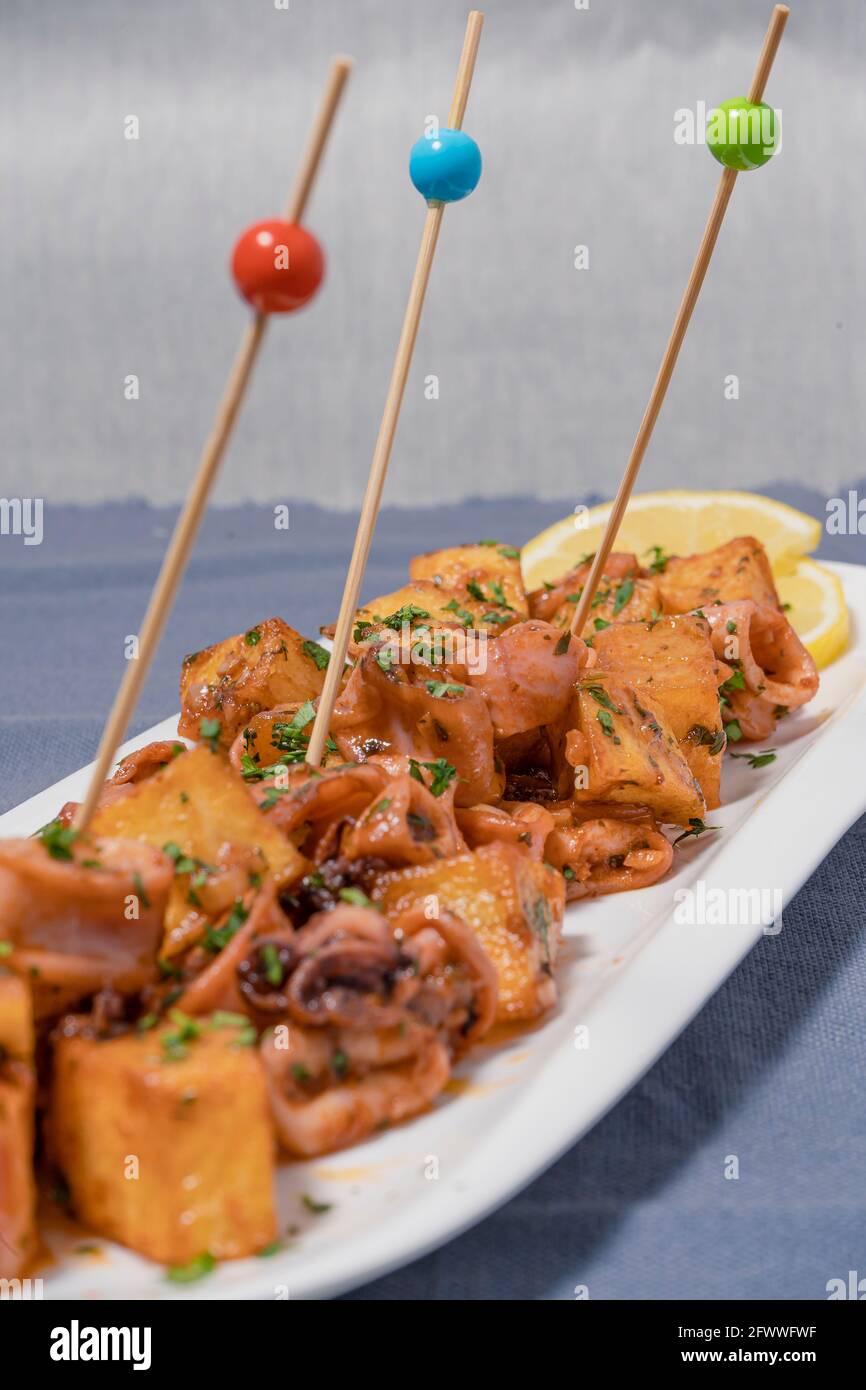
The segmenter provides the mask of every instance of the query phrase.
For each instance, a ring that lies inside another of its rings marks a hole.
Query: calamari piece
[[[376,1036],[339,1029],[288,1028],[284,1047],[276,1046],[277,1033],[268,1032],[261,1042],[261,1053],[269,1083],[271,1111],[280,1146],[294,1157],[309,1158],[336,1151],[365,1140],[377,1130],[399,1123],[425,1111],[450,1078],[451,1062],[447,1046],[432,1029],[418,1025],[380,1031]],[[370,1061],[374,1048],[380,1060],[376,1065]],[[346,1073],[346,1080],[335,1080],[335,1074]]]
[[[186,745],[178,740],[165,740],[152,742],[126,756],[119,762],[113,774],[108,780],[107,785],[116,786],[136,784],[152,776],[187,751]]]
[[[387,769],[375,763],[341,765],[325,769],[320,775],[305,769],[298,769],[296,782],[290,781],[285,788],[265,782],[251,784],[250,791],[266,809],[269,823],[299,846],[305,856],[312,859],[321,858],[319,847],[335,825],[353,821],[364,814],[374,801],[382,796],[389,779]]]
[[[181,962],[175,957],[171,988],[176,992],[178,975],[182,983],[183,992],[177,1000],[177,1007],[186,1014],[199,1015],[219,1011],[234,1013],[250,1012],[248,991],[244,989],[244,977],[238,968],[254,950],[259,951],[268,943],[273,949],[272,979],[275,970],[285,968],[294,957],[293,945],[294,927],[281,908],[273,881],[268,879],[258,890],[252,891],[220,919],[207,934],[204,943],[194,947]]]
[[[289,1025],[266,1032],[260,1048],[269,1080],[272,1110],[280,1142],[290,1153],[309,1157],[357,1143],[385,1124],[397,1123],[425,1109],[450,1077],[451,1059],[489,1029],[496,1015],[497,987],[495,970],[470,929],[451,912],[407,911],[396,926],[369,908],[344,905],[312,917],[293,940],[294,959],[282,985],[269,987],[261,962],[253,957],[246,966],[262,990],[255,1006],[260,1016],[272,1008],[275,993]]]
[[[306,866],[301,854],[266,814],[259,810],[250,794],[223,757],[202,746],[183,755],[134,788],[133,794],[109,806],[98,809],[92,823],[94,833],[133,839],[169,852],[176,870],[165,921],[167,954],[172,955],[183,950],[203,934],[209,924],[246,893],[252,877],[271,873],[280,889],[300,878]]]
[[[746,741],[762,741],[772,736],[779,718],[788,711],[762,696],[749,690],[732,690],[726,693],[723,688],[724,699],[723,714],[727,739],[729,745],[742,739]]]
[[[27,982],[10,974],[0,974],[0,1279],[14,1279],[26,1274],[37,1253],[36,1194],[34,1177],[35,1107],[35,1076],[33,1068],[34,1034],[30,992]]]
[[[153,979],[173,873],[171,861],[159,851],[129,839],[111,838],[98,834],[76,836],[67,829],[58,836],[49,827],[43,838],[0,841],[0,918],[3,938],[13,949],[3,960],[12,972],[31,979],[36,1017],[42,1018],[61,1011],[84,996],[110,985],[122,993],[134,993]]]
[[[458,810],[456,814],[457,823],[470,850],[486,844],[503,843],[518,847],[532,859],[543,861],[545,843],[555,824],[552,816],[543,806],[535,803],[510,802],[505,806],[498,807],[483,805]]]
[[[521,570],[519,552],[516,548],[497,542],[450,547],[413,557],[409,567],[411,580],[428,580],[442,588],[455,591],[482,606],[482,615],[497,615],[486,620],[503,625],[530,616]]]
[[[484,695],[474,688],[464,669],[414,664],[405,666],[379,659],[379,654],[370,650],[353,670],[335,707],[331,722],[331,734],[343,757],[362,763],[374,755],[398,768],[408,756],[424,764],[442,759],[454,769],[457,804],[496,800],[504,787],[504,775],[495,768],[492,719]],[[487,643],[488,650],[502,639]]]
[[[373,802],[365,813],[343,831],[339,843],[339,852],[349,858],[375,857],[394,867],[426,863],[459,853],[465,846],[455,819],[453,783],[435,796],[422,778],[427,778],[433,787],[437,773],[436,764],[422,764],[412,760],[418,775],[405,774],[389,778],[382,797]]]
[[[586,661],[587,649],[582,640],[539,620],[531,619],[512,627],[486,644],[487,668],[483,673],[467,675],[468,683],[486,699],[496,739],[503,739],[557,721],[568,707],[574,685]]]
[[[641,821],[604,817],[582,820],[577,824],[557,827],[548,838],[545,851],[548,862],[562,871],[566,880],[566,900],[571,901],[590,895],[599,895],[647,887],[658,881],[669,869],[673,859],[673,848],[652,819]]]
[[[540,588],[528,593],[529,616],[551,622],[567,602],[572,609],[577,600],[590,572],[593,557],[589,556],[587,560],[570,570],[555,582],[545,584]],[[604,590],[612,585],[616,588],[620,582],[629,577],[636,578],[644,574],[635,555],[627,552],[612,552],[608,557],[599,587]]]
[[[181,676],[181,716],[177,732],[194,740],[205,738],[227,749],[241,729],[255,713],[281,704],[312,699],[321,692],[329,654],[318,644],[302,637],[281,619],[275,618],[185,658]],[[213,733],[201,732],[202,719],[207,730],[213,727]]]
[[[497,1022],[532,1020],[550,1009],[557,999],[553,972],[561,934],[565,895],[563,876],[509,844],[492,843],[453,858],[384,875],[377,881],[373,897],[389,918],[398,923],[407,910],[421,908],[434,916],[444,908],[454,913],[472,929],[495,968],[498,980]]]
[[[735,539],[713,550],[687,557],[675,557],[668,560],[664,569],[657,578],[664,612],[677,614],[700,608],[705,610],[713,603],[749,599],[766,606],[780,608],[779,600],[766,552],[758,540],[748,536]]]
[[[576,690],[570,729],[566,737],[565,759],[575,771],[574,800],[637,803],[648,806],[659,820],[683,825],[703,816],[707,808],[701,789],[680,751],[677,740],[658,703],[642,686],[640,690],[614,675],[595,670]]]
[[[720,806],[720,773],[725,742],[717,692],[723,676],[710,639],[710,623],[700,615],[685,615],[644,623],[617,623],[597,633],[593,644],[601,669],[609,670],[629,683],[640,695],[649,694],[663,714],[694,777],[699,781],[708,810]]]
[[[760,695],[769,705],[795,709],[810,701],[818,691],[819,676],[812,656],[804,646],[786,617],[776,608],[745,599],[708,608],[704,613],[710,626],[713,647],[719,659],[739,672],[743,681],[732,686]],[[725,694],[732,683],[730,677],[725,685]]]

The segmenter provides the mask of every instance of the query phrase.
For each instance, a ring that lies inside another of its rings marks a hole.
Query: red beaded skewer
[[[178,519],[139,632],[139,657],[128,664],[104,729],[85,798],[78,807],[73,824],[78,832],[86,829],[97,806],[102,787],[130,719],[166,623],[261,346],[269,313],[291,311],[309,301],[322,279],[323,254],[311,234],[298,225],[303,215],[352,63],[347,57],[336,57],[332,63],[320,108],[309,136],[283,219],[255,224],[242,234],[233,253],[232,267],[239,290],[254,307],[253,317],[246,327],[192,485]]]

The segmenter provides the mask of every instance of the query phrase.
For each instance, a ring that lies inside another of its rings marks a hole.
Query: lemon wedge
[[[786,605],[786,615],[819,668],[826,667],[846,650],[849,636],[849,615],[841,583],[836,575],[811,559],[802,559],[791,573],[776,577],[777,586],[782,603]]]
[[[635,495],[631,498],[614,549],[636,553],[644,562],[651,547],[659,546],[668,554],[688,555],[711,549],[735,537],[752,534],[764,544],[776,575],[794,571],[800,558],[815,548],[821,539],[821,522],[769,497],[744,492],[675,490]],[[566,516],[524,545],[521,556],[525,582],[531,590],[546,581],[555,580],[599,546],[613,503],[606,503]]]

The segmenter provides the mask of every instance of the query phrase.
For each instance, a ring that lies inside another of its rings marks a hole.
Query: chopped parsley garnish
[[[430,791],[435,797],[441,796],[456,775],[456,768],[445,759],[441,757],[431,762],[421,762],[409,757],[410,775],[422,785],[426,785],[421,772],[422,768],[431,773]]]
[[[338,1077],[343,1077],[348,1070],[349,1064],[347,1054],[338,1048],[333,1054],[331,1058],[331,1068]]]
[[[634,581],[631,579],[625,579],[618,587],[615,593],[612,614],[615,617],[619,614],[631,598],[634,592]]]
[[[307,1194],[303,1194],[301,1198],[301,1202],[308,1211],[315,1215],[321,1215],[331,1210],[333,1205],[332,1203],[317,1202]]]
[[[456,599],[452,599],[443,609],[447,612],[454,612],[464,626],[471,626],[473,621],[473,614],[467,610],[462,608]]]
[[[44,826],[38,833],[38,837],[50,856],[58,861],[69,861],[73,859],[72,846],[78,838],[79,832],[68,826],[64,826],[57,820],[53,820]]]
[[[727,695],[735,690],[742,690],[746,688],[745,676],[741,670],[734,670],[731,676],[718,688]]]
[[[276,946],[271,942],[266,942],[261,948],[260,954],[265,968],[265,977],[268,983],[276,988],[282,984],[284,976],[284,970]]]
[[[653,545],[647,549],[644,553],[653,557],[648,566],[652,573],[662,573],[666,568],[668,561],[671,557],[667,556],[661,546]]]
[[[466,584],[466,589],[470,596],[480,602],[485,603],[488,601],[479,583],[473,579],[469,579]]]
[[[697,837],[702,834],[709,831],[717,830],[719,827],[707,826],[702,819],[689,817],[689,829],[680,834],[674,841],[674,845],[678,845],[681,841],[691,837]]]
[[[374,908],[374,905],[370,898],[360,889],[356,887],[346,887],[339,890],[339,896],[341,900],[356,906],[368,908]]]
[[[140,873],[136,870],[133,874],[133,884],[141,905],[146,909],[151,908],[151,902],[144,886]]]
[[[516,560],[520,559],[520,550],[514,547],[506,546],[499,546],[496,552],[504,558]]]
[[[6,957],[12,953],[13,947],[11,943],[7,941],[0,941],[0,958]]]
[[[604,708],[614,713],[622,713],[622,711],[613,701],[605,689],[600,685],[595,684],[586,687],[587,693],[600,705]]]
[[[208,743],[212,752],[216,753],[221,730],[221,721],[215,718],[201,718],[199,725],[199,733],[202,740]]]
[[[411,602],[402,606],[393,613],[382,620],[383,624],[390,628],[398,628],[405,622],[411,623],[415,620],[429,619],[432,614]]]
[[[305,655],[311,659],[319,670],[325,669],[329,665],[330,655],[326,649],[319,644],[312,640],[308,639],[302,643],[302,649]]]
[[[176,1283],[187,1283],[194,1282],[212,1272],[216,1266],[216,1260],[209,1252],[205,1252],[185,1264],[169,1267],[166,1277],[170,1281]]]
[[[597,714],[597,719],[602,728],[604,734],[618,744],[622,741],[615,732],[612,715],[608,710],[600,709]]]
[[[176,1026],[176,1031],[164,1034],[160,1040],[165,1060],[172,1061],[182,1060],[189,1055],[188,1044],[198,1038],[201,1032],[201,1025],[178,1009],[172,1009],[169,1013],[169,1018]]]
[[[384,647],[376,652],[375,659],[377,664],[383,672],[388,673],[391,671],[394,661],[394,654],[391,649]]]
[[[242,927],[250,913],[242,901],[238,899],[234,904],[228,917],[223,925],[219,927],[207,926],[203,944],[204,948],[215,954],[219,953]]]
[[[244,639],[245,644],[249,646],[256,646],[261,640],[261,634],[259,630],[254,628],[246,632]]]
[[[727,633],[732,634],[737,634],[737,623],[733,620],[728,620],[726,624],[726,629]]]
[[[777,756],[777,751],[773,749],[769,749],[758,753],[742,752],[744,753],[732,753],[731,757],[740,759],[744,759],[748,761],[750,768],[757,769],[770,764],[776,760]]]
[[[554,655],[559,656],[568,652],[570,645],[571,636],[570,632],[565,632],[558,641],[554,649]]]
[[[743,738],[741,727],[738,720],[731,720],[725,726],[725,732],[729,742],[738,742]]]
[[[597,631],[601,631],[612,625],[607,621],[597,616],[594,620],[594,626]]]
[[[465,691],[465,686],[453,683],[434,681],[429,681],[425,683],[427,691],[436,699],[444,698],[449,695],[462,695]]]

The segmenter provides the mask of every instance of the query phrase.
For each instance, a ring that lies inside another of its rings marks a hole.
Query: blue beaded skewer
[[[412,181],[428,202],[422,238],[373,457],[345,585],[326,676],[308,746],[306,760],[313,769],[320,766],[342,674],[390,458],[445,205],[468,196],[479,180],[482,160],[476,144],[461,131],[483,23],[483,13],[473,10],[469,15],[447,126],[429,140],[423,139],[413,147],[409,165]]]

